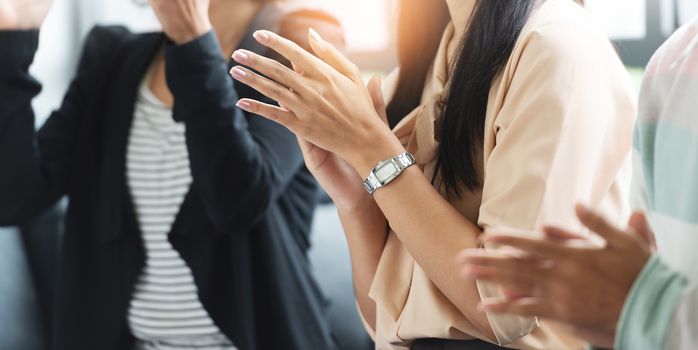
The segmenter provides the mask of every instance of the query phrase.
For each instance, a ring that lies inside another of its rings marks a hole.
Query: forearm
[[[454,277],[460,274],[459,267],[455,262],[458,254],[465,248],[473,248],[479,245],[477,239],[480,229],[464,217],[437,192],[417,167],[411,167],[389,185],[377,191],[374,197],[400,240],[417,262],[439,289],[463,314],[467,319],[489,339],[496,339],[484,312],[479,311],[477,306],[480,300],[478,289],[474,280],[464,283],[459,279]]]
[[[374,199],[386,217],[393,231],[415,260],[439,289],[480,332],[482,336],[494,341],[496,337],[485,313],[479,310],[480,295],[475,279],[465,283],[456,277],[461,273],[455,259],[463,249],[479,247],[478,237],[481,232],[480,228],[468,220],[459,212],[436,190],[416,165],[408,168],[388,185],[374,192]],[[378,161],[402,153],[406,150],[393,135],[378,136],[382,131],[377,131],[373,137],[376,142],[371,145],[371,152],[353,152],[350,162],[360,175],[368,174]]]
[[[376,315],[376,304],[369,296],[370,289],[388,237],[388,225],[385,217],[373,199],[368,197],[363,205],[354,210],[338,210],[340,219],[348,242],[351,258],[353,282],[357,303],[364,318],[371,328],[375,329]]]

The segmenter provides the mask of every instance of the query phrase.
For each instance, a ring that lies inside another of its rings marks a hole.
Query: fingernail
[[[247,72],[246,72],[242,69],[238,67],[234,67],[231,71],[232,76],[237,79],[243,79],[247,77]]]
[[[239,63],[245,63],[249,60],[249,56],[245,53],[243,51],[237,50],[239,51],[235,51],[232,57],[233,57],[233,59]]]
[[[256,31],[253,35],[254,38],[261,43],[266,43],[270,40],[270,36],[268,32],[263,30],[259,30],[261,31]]]
[[[243,100],[239,100],[236,105],[238,107],[242,109],[248,111],[251,106],[252,105],[248,102]]]
[[[320,43],[322,40],[321,36],[312,28],[309,28],[309,34],[311,39],[317,43]]]

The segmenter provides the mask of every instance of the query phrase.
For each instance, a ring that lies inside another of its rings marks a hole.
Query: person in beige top
[[[478,247],[478,236],[489,228],[513,228],[524,232],[552,222],[576,228],[572,203],[584,202],[620,222],[628,217],[629,160],[635,104],[631,82],[607,37],[578,2],[570,0],[449,0],[441,1],[402,0],[402,23],[411,26],[410,36],[402,38],[400,72],[386,83],[386,93],[392,98],[386,114],[379,79],[372,79],[366,87],[356,67],[312,30],[308,38],[317,58],[272,32],[257,32],[254,38],[294,62],[295,72],[245,50],[234,54],[235,61],[265,74],[265,78],[240,65],[230,72],[235,78],[279,102],[281,108],[245,98],[237,105],[285,125],[299,137],[307,165],[337,205],[351,251],[357,304],[378,349],[491,349],[495,344],[518,349],[577,349],[585,346],[567,330],[542,320],[487,314],[478,307],[481,298],[498,296],[498,290],[472,279],[462,282],[456,258],[461,249]],[[442,36],[439,46],[434,46],[427,65],[415,64],[404,56],[429,54],[429,32],[436,28]],[[366,187],[374,196],[367,195],[360,183],[370,173]],[[414,99],[414,80],[423,81]],[[407,151],[413,155],[417,166],[411,165]]]

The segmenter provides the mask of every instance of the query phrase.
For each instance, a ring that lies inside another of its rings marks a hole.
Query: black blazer
[[[185,122],[193,182],[171,232],[169,240],[192,269],[201,301],[217,325],[241,349],[287,349],[310,350],[334,349],[331,333],[324,314],[325,303],[305,255],[309,247],[309,233],[318,187],[305,168],[295,137],[283,128],[258,116],[245,114],[234,106],[239,96],[251,96],[251,90],[234,85],[213,32],[182,46],[169,45],[162,34],[135,35],[120,27],[97,27],[89,34],[77,72],[61,106],[35,134],[31,100],[40,90],[40,84],[27,73],[38,44],[38,32],[0,31],[0,225],[14,225],[33,217],[67,194],[69,202],[52,326],[51,345],[52,349],[131,349],[133,339],[129,332],[126,316],[134,285],[145,263],[145,254],[126,183],[125,166],[127,140],[138,88],[157,51],[165,45],[167,80],[175,98],[174,119]]]

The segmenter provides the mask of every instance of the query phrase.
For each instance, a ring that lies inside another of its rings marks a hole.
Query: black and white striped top
[[[192,182],[187,148],[185,143],[184,124],[173,121],[171,109],[157,99],[145,82],[139,92],[129,138],[127,156],[127,177],[147,256],[146,265],[135,287],[128,315],[129,325],[135,337],[144,342],[165,342],[177,345],[179,340],[183,344],[201,344],[200,340],[211,339],[216,344],[202,344],[200,348],[235,349],[214,323],[198,298],[197,289],[190,269],[168,240],[168,235]]]

